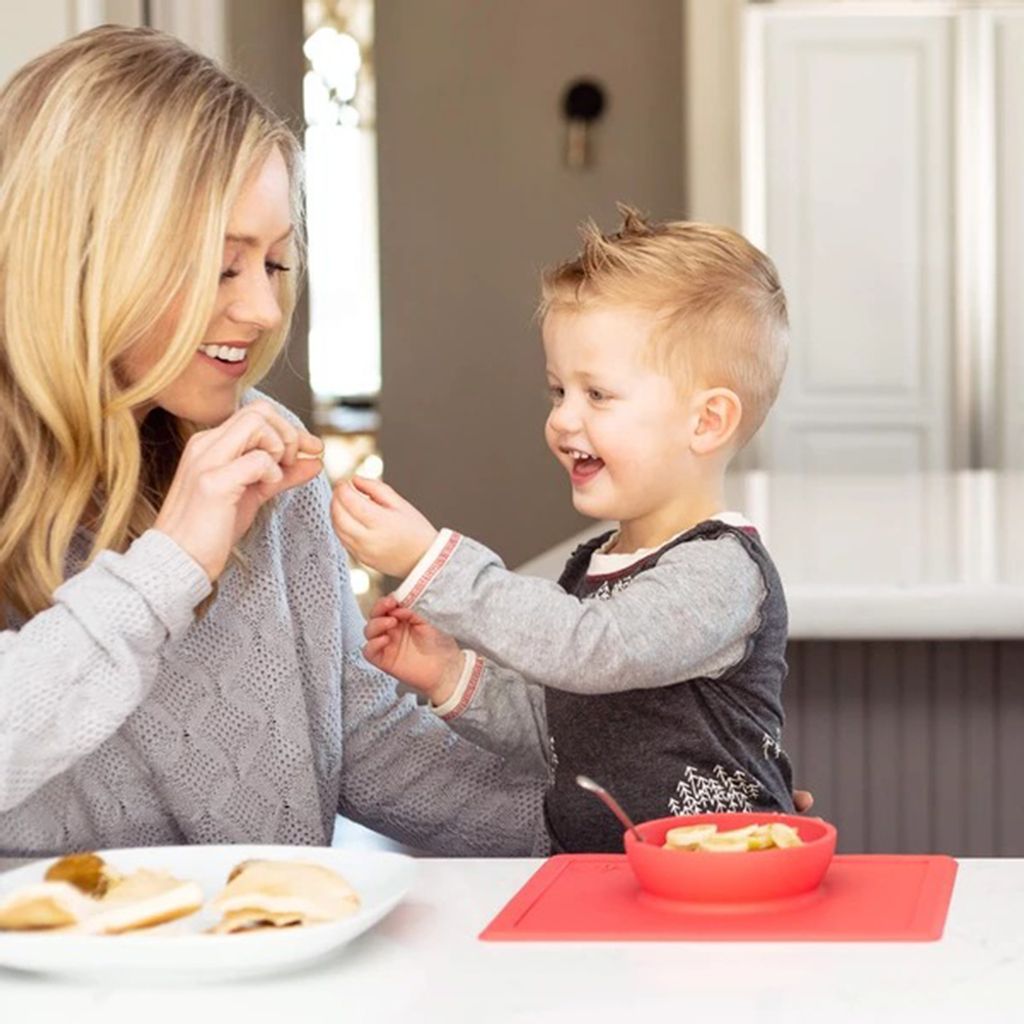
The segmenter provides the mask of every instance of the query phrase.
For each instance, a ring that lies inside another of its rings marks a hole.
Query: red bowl
[[[624,835],[625,853],[641,888],[651,894],[672,900],[708,903],[754,903],[783,899],[810,892],[819,886],[833,858],[836,841],[836,827],[820,819],[783,814],[753,813],[713,813],[663,818],[642,823],[636,826],[645,841],[640,843],[629,830]],[[794,827],[803,841],[803,845],[738,853],[672,850],[663,848],[666,833],[672,828],[713,822],[722,831],[771,822],[780,822]]]

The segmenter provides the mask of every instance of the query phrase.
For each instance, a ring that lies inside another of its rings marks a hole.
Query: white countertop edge
[[[907,587],[801,586],[786,587],[790,621],[789,635],[792,640],[827,639],[926,639],[930,640],[1011,639],[1024,637],[1024,587],[1002,584],[908,586]]]

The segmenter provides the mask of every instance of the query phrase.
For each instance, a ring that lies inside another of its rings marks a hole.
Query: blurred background
[[[792,356],[782,394],[764,430],[741,458],[737,502],[762,529],[784,574],[792,613],[787,740],[801,783],[815,789],[820,812],[840,823],[841,848],[991,854],[1024,851],[1024,827],[1014,793],[1024,766],[1024,542],[1017,527],[1024,487],[1024,3],[966,0],[37,0],[0,7],[0,77],[66,36],[104,22],[153,25],[224,62],[289,120],[306,143],[310,271],[289,348],[266,387],[326,439],[331,477],[382,474],[436,522],[477,536],[512,565],[555,573],[567,543],[585,526],[541,437],[547,402],[535,310],[540,268],[576,251],[578,223],[589,217],[612,229],[620,200],[657,217],[716,221],[742,230],[776,260],[791,304]],[[353,585],[365,606],[383,582],[353,565]]]
[[[287,356],[267,386],[314,427],[330,436],[331,474],[382,472],[434,519],[480,537],[516,566],[581,528],[561,472],[547,454],[540,434],[546,403],[535,311],[539,268],[575,251],[575,225],[588,216],[611,228],[618,199],[654,215],[718,221],[741,229],[776,258],[791,301],[795,353],[779,404],[743,466],[788,471],[897,471],[1021,467],[1024,462],[1024,361],[1021,357],[1024,205],[1013,183],[1024,178],[1024,11],[1019,3],[849,0],[767,3],[709,0],[40,0],[3,8],[0,77],[60,38],[104,21],[153,25],[178,35],[238,73],[294,124],[306,141],[309,189],[309,283]],[[567,94],[583,83],[595,99],[571,109]]]

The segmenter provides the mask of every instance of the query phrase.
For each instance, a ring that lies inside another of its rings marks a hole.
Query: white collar
[[[608,553],[607,549],[614,544],[618,536],[618,531],[614,532],[604,544],[592,554],[587,571],[588,576],[605,575],[620,572],[689,531],[692,527],[680,532],[656,547],[639,549],[628,553]],[[753,528],[753,524],[739,511],[725,511],[710,517],[710,520],[719,521],[727,525],[739,528]]]

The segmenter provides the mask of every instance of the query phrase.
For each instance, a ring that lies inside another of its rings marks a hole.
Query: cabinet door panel
[[[997,355],[1001,384],[1001,461],[1004,468],[1024,469],[1024,15],[1005,13],[998,16],[995,29],[995,71],[997,216],[996,221],[998,264],[996,287],[997,319]]]
[[[762,461],[771,468],[892,469],[939,469],[951,465],[951,371],[953,358],[954,40],[951,17],[841,17],[790,13],[758,16],[750,28],[760,27],[762,109],[763,141],[763,243],[778,264],[790,303],[793,342],[789,372],[762,442]]]

